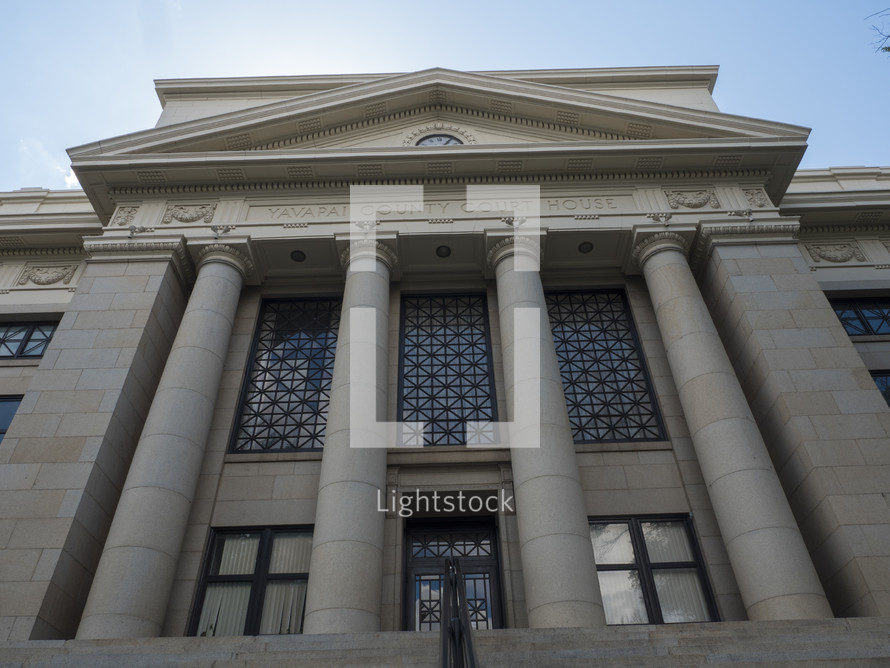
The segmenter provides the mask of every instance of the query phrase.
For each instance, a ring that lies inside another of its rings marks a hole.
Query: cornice
[[[101,237],[96,238],[84,240],[84,251],[89,254],[91,261],[100,262],[107,262],[124,260],[133,261],[152,261],[162,256],[170,259],[177,274],[187,287],[194,282],[195,273],[182,239],[157,241],[138,241],[126,239],[112,241]]]
[[[827,225],[801,226],[799,236],[808,238],[813,235],[856,234],[863,234],[876,233],[883,234],[890,233],[890,221],[885,223],[842,225]]]
[[[28,248],[6,249],[0,249],[0,257],[41,257],[64,256],[73,256],[82,258],[87,255],[83,247],[61,247],[59,248]]]
[[[747,224],[712,224],[700,226],[699,233],[691,257],[690,264],[695,268],[700,268],[709,256],[715,244],[715,237],[758,236],[762,239],[745,239],[744,243],[762,242],[771,237],[773,242],[790,243],[796,242],[801,225],[797,222],[789,223],[763,223],[756,222]]]
[[[649,181],[665,181],[695,179],[766,178],[769,174],[767,170],[750,169],[746,170],[683,170],[608,172],[580,174],[563,173],[551,174],[457,176],[448,177],[419,175],[413,178],[321,180],[256,182],[221,184],[152,186],[113,186],[108,191],[111,197],[126,197],[193,194],[214,194],[218,193],[347,188],[355,184],[374,185],[446,185],[545,182]]]

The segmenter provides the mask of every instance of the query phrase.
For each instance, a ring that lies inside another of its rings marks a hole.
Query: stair
[[[512,629],[475,632],[474,636],[480,667],[527,668],[546,666],[634,667],[719,665],[821,667],[890,666],[890,618],[851,618],[810,621],[744,622],[615,627],[595,629]],[[394,632],[334,635],[207,638],[157,638],[116,641],[79,640],[0,642],[0,668],[26,667],[31,668],[142,668],[165,666],[188,668],[272,668],[329,666],[362,668],[438,666],[439,635],[434,633]]]

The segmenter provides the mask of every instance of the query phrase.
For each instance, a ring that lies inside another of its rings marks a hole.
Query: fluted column
[[[650,294],[670,366],[708,492],[750,620],[798,619],[832,617],[832,612],[761,435],[687,261],[685,240],[672,232],[658,232],[635,248]]]
[[[365,442],[377,438],[371,429],[358,432],[361,425],[350,425],[350,387],[355,394],[355,400],[369,401],[372,395],[379,409],[385,410],[387,393],[389,288],[391,271],[396,260],[392,251],[379,242],[365,240],[352,243],[344,258],[347,269],[322,461],[304,621],[304,633],[339,633],[379,631],[383,571],[384,513],[378,510],[380,499],[385,497],[387,449],[378,442]],[[369,378],[355,378],[350,384],[350,355],[366,353],[376,356],[376,376],[373,386]],[[351,328],[359,315],[354,308],[373,316],[367,331],[356,321],[355,337],[364,343],[377,325],[372,349],[354,350],[363,344],[351,342]],[[384,414],[378,414],[377,419],[384,421]]]
[[[81,638],[132,638],[160,635],[192,502],[197,485],[237,305],[249,261],[236,250],[216,244],[202,251],[195,283],[136,448],[76,637]]]
[[[534,380],[516,378],[514,358],[522,365],[525,358],[516,350],[520,344],[540,351],[540,397],[540,426],[530,426],[539,431],[540,447],[512,447],[511,452],[517,520],[529,623],[532,628],[605,626],[605,620],[572,434],[542,286],[537,268],[538,245],[536,240],[520,236],[500,241],[488,257],[496,275],[508,417],[522,432],[531,425],[524,425],[521,405],[530,397],[519,398],[520,392],[535,393]],[[520,308],[533,310],[539,327],[514,327],[514,312]],[[512,430],[513,436],[529,442],[527,436]]]

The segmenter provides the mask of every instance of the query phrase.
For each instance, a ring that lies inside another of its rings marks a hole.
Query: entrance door
[[[470,624],[476,629],[502,628],[502,622],[496,530],[492,520],[455,520],[431,522],[409,522],[406,531],[407,564],[404,592],[405,629],[420,631],[438,631],[440,627],[440,614],[447,557],[454,557],[459,559],[466,583],[466,597],[469,609]]]

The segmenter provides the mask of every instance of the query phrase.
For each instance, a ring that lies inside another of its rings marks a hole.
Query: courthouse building
[[[442,579],[447,557],[461,560],[472,624],[478,629],[588,629],[698,622],[702,630],[728,623],[839,624],[817,620],[890,616],[890,278],[890,168],[851,167],[798,171],[809,129],[720,112],[712,99],[716,66],[487,72],[428,70],[406,74],[164,80],[155,83],[163,110],[156,127],[68,150],[83,192],[25,188],[0,196],[0,641],[77,640],[438,630]]]

